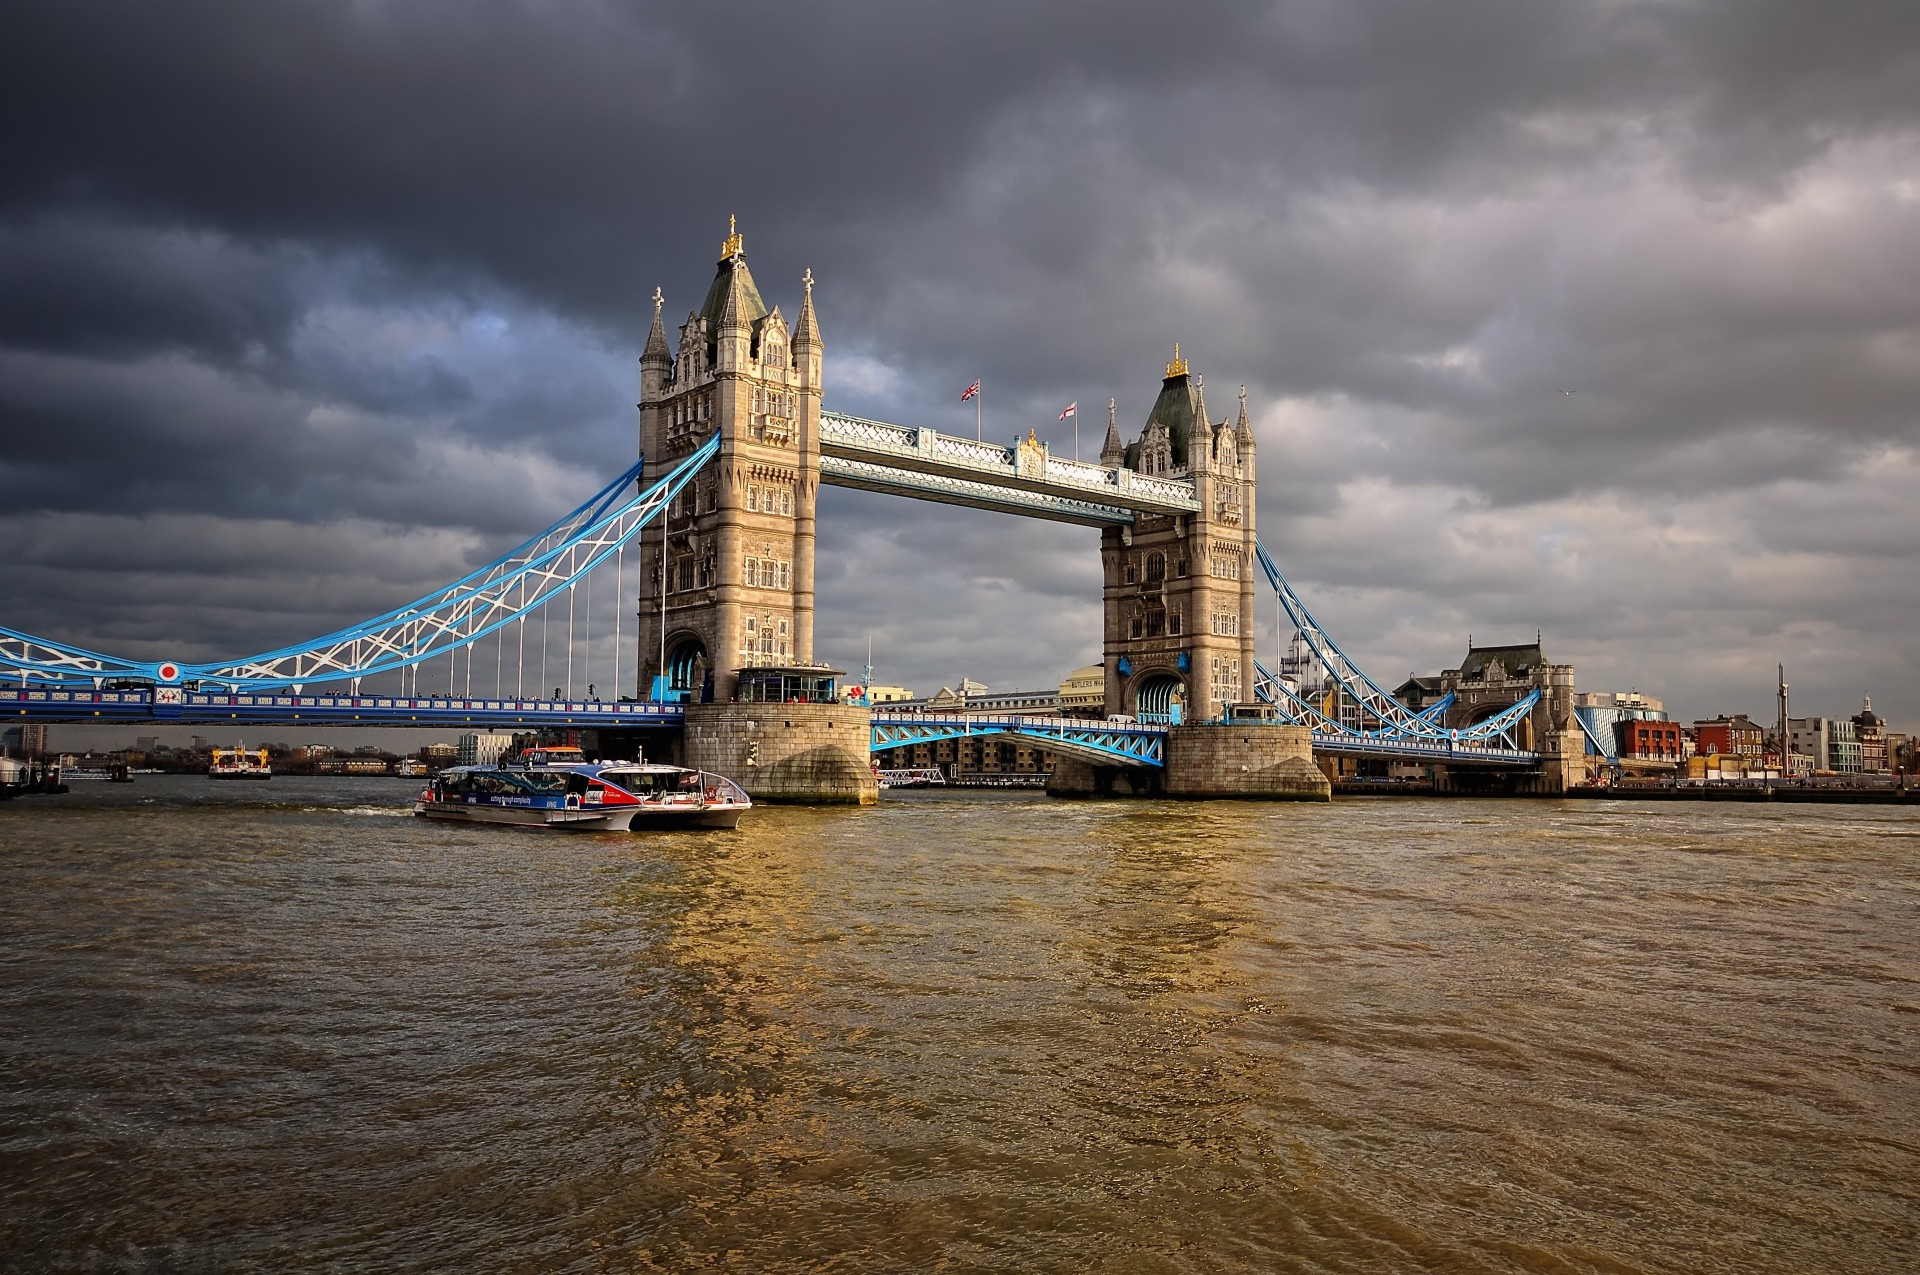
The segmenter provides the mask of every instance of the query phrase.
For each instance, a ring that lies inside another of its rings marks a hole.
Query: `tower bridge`
[[[1113,404],[1097,463],[1056,456],[1032,434],[1004,445],[824,409],[824,347],[808,271],[793,320],[765,302],[732,230],[704,298],[668,338],[661,290],[639,361],[638,462],[543,533],[444,589],[353,627],[250,658],[211,662],[124,659],[0,627],[0,714],[35,720],[456,725],[595,729],[610,737],[674,736],[687,763],[736,775],[760,797],[872,801],[870,752],[952,733],[1019,735],[1057,753],[1056,791],[1322,797],[1328,792],[1312,753],[1410,758],[1532,772],[1543,787],[1564,785],[1580,736],[1537,691],[1501,705],[1476,686],[1470,722],[1448,704],[1415,709],[1370,679],[1323,630],[1256,537],[1256,450],[1243,386],[1236,417],[1211,418],[1202,381],[1176,349],[1137,438],[1123,438]],[[1032,719],[938,721],[836,702],[831,671],[814,658],[817,497],[822,483],[1097,528],[1103,580],[1104,723]],[[575,603],[584,590],[589,624],[596,578],[616,596],[612,686],[646,693],[607,702],[571,694]],[[1321,674],[1310,684],[1268,672],[1255,658],[1255,602],[1264,580]],[[546,627],[566,620],[567,680],[552,697],[504,691],[505,650],[512,637],[523,681],[530,620],[539,623],[544,688]],[[495,652],[495,694],[474,694],[476,643]],[[448,694],[420,695],[421,668],[445,660]]]

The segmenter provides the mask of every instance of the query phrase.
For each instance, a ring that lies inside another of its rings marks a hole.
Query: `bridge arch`
[[[1156,668],[1142,671],[1136,679],[1133,696],[1136,714],[1142,722],[1177,724],[1185,720],[1188,700],[1188,691],[1184,678],[1170,669]]]
[[[1503,702],[1497,701],[1475,705],[1464,714],[1460,723],[1462,728],[1477,726],[1514,708],[1519,701]],[[1514,746],[1522,750],[1533,750],[1536,746],[1532,716],[1530,714],[1514,724],[1511,734]]]
[[[696,699],[702,698],[711,662],[704,642],[698,634],[684,631],[670,639],[665,663],[669,690]]]

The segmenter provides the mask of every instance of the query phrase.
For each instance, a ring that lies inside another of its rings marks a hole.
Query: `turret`
[[[803,273],[803,301],[793,330],[792,345],[795,368],[801,373],[803,384],[817,388],[820,383],[822,349],[812,295],[813,279],[810,268]]]
[[[1239,389],[1239,412],[1236,430],[1236,442],[1241,462],[1251,470],[1255,451],[1255,438],[1250,426],[1247,408],[1247,394],[1246,387],[1243,383]]]
[[[731,274],[714,330],[716,371],[740,370],[747,363],[751,348],[752,328],[742,304],[742,290],[739,283],[741,271],[737,266]]]
[[[661,396],[665,383],[671,379],[673,362],[664,331],[662,313],[664,300],[662,291],[657,287],[653,296],[654,308],[652,321],[640,361],[641,369],[641,399],[643,405],[657,402]]]
[[[1118,467],[1124,464],[1126,449],[1117,428],[1117,400],[1110,399],[1109,408],[1109,424],[1099,456],[1101,465],[1111,467]]]
[[[1209,472],[1215,468],[1213,441],[1204,396],[1204,376],[1195,376],[1191,399],[1192,421],[1189,432],[1187,464],[1190,473]]]

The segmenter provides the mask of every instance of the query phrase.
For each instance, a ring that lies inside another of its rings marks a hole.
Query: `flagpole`
[[[982,392],[977,392],[974,396],[976,403],[976,441],[983,441],[982,430]],[[983,385],[983,380],[977,378],[976,385]]]

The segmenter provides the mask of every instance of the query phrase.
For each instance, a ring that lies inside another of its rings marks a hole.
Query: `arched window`
[[[1166,560],[1164,554],[1157,551],[1148,553],[1146,559],[1146,583],[1156,583],[1164,580],[1166,571]]]

